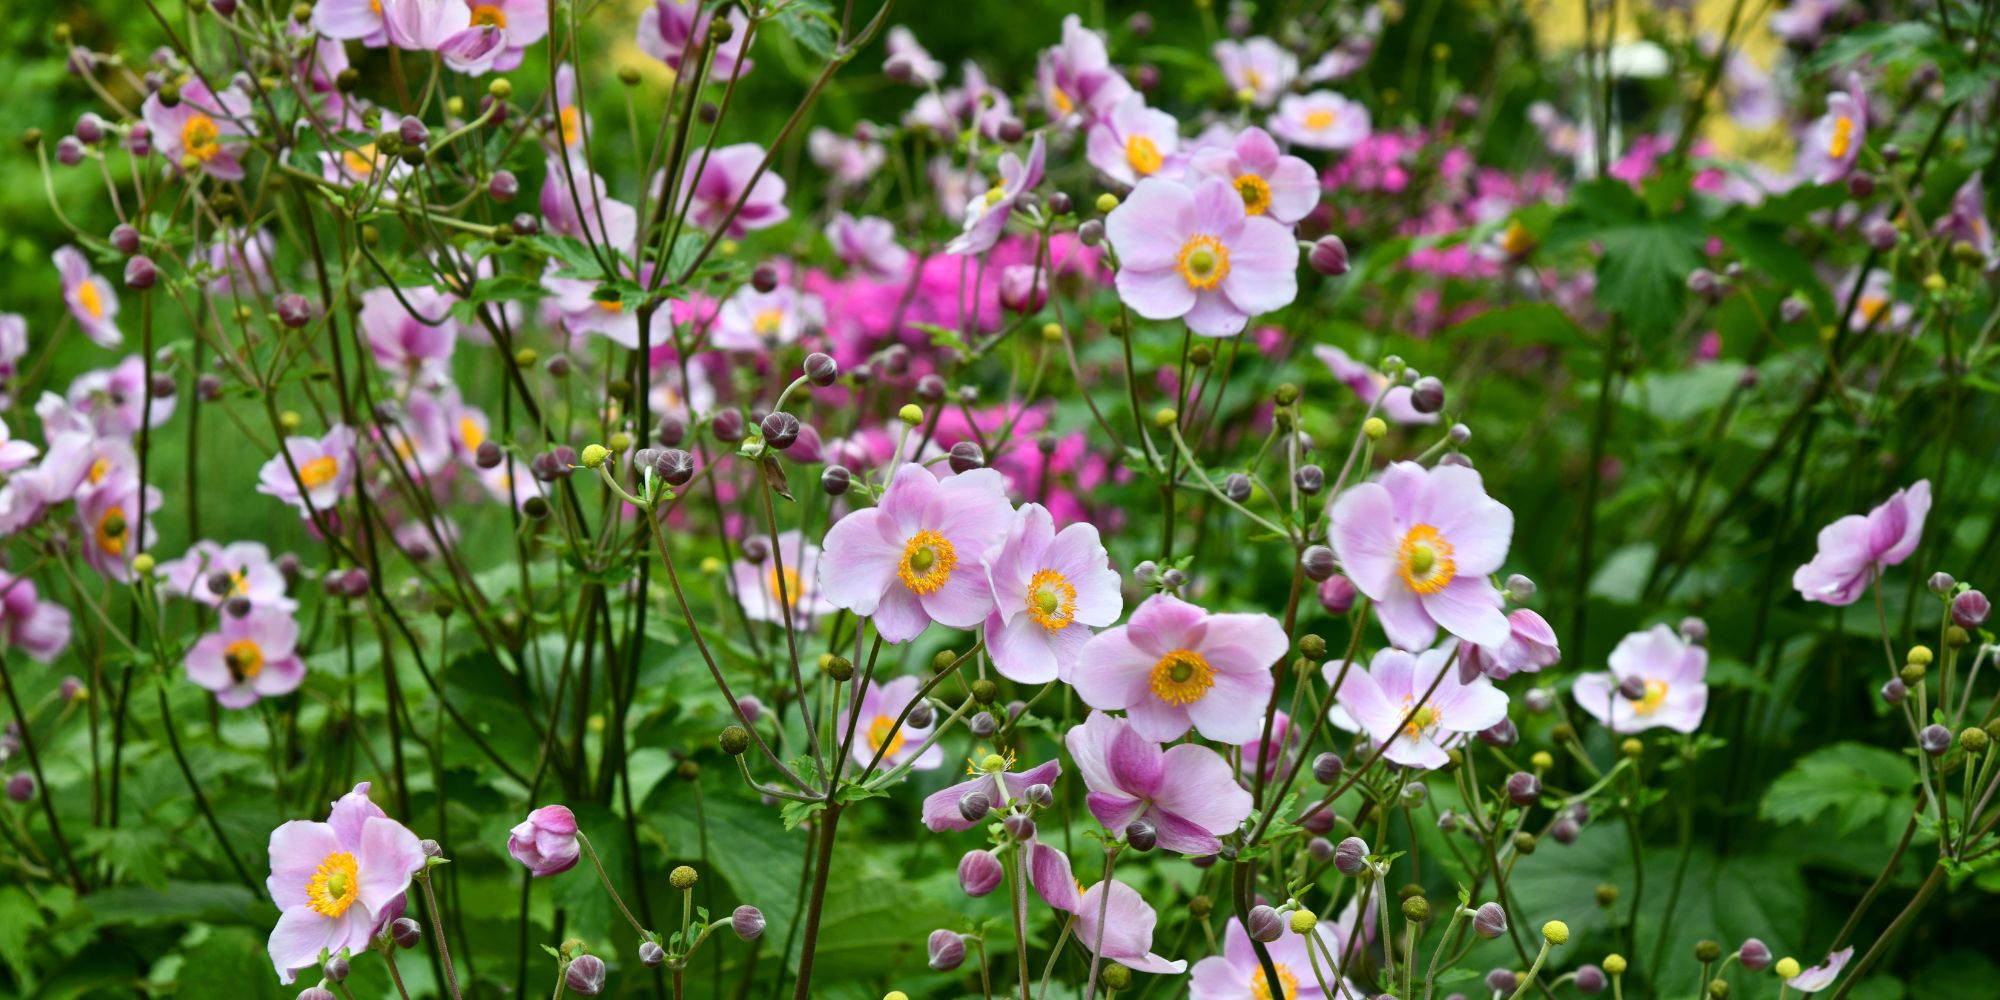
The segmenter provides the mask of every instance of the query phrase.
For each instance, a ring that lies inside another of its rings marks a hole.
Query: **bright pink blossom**
[[[1186,960],[1169,960],[1151,951],[1157,914],[1138,892],[1123,882],[1114,879],[1108,882],[1101,881],[1083,892],[1076,910],[1076,940],[1088,951],[1135,971],[1177,976],[1187,968]]]
[[[1931,504],[1930,484],[1927,479],[1896,493],[1865,515],[1846,515],[1821,530],[1818,536],[1818,551],[1812,560],[1795,570],[1792,583],[1805,600],[1840,606],[1854,603],[1885,567],[1900,564],[1916,551]]]
[[[96,273],[82,253],[72,246],[66,245],[54,251],[53,259],[60,275],[63,297],[71,314],[87,337],[99,346],[109,348],[115,347],[122,342],[122,335],[116,323],[119,307],[117,295],[110,282]]]
[[[1092,711],[1083,723],[1071,728],[1064,739],[1077,769],[1090,790],[1086,802],[1094,817],[1116,836],[1142,818],[1154,825],[1161,849],[1187,855],[1212,855],[1221,849],[1219,837],[1235,831],[1254,808],[1251,795],[1237,784],[1232,766],[1213,750],[1193,743],[1182,743],[1166,749],[1139,734],[1129,721]]]
[[[1506,642],[1490,647],[1467,643],[1460,647],[1459,670],[1461,679],[1467,681],[1480,674],[1501,681],[1517,673],[1533,673],[1560,661],[1559,641],[1553,629],[1543,617],[1531,609],[1519,608],[1507,615],[1510,633]]]
[[[1212,54],[1226,82],[1239,95],[1248,97],[1249,102],[1259,107],[1270,107],[1291,85],[1298,72],[1298,59],[1292,52],[1268,37],[1257,36],[1239,42],[1229,40],[1217,41],[1212,48]]]
[[[286,437],[283,447],[285,453],[272,457],[260,469],[257,491],[275,497],[299,509],[302,516],[310,517],[314,511],[324,514],[342,499],[354,482],[356,456],[354,431],[343,425],[336,425],[319,439],[300,436]]]
[[[70,612],[60,605],[40,598],[35,583],[27,577],[18,577],[0,568],[0,637],[8,647],[18,649],[38,662],[50,663],[69,643],[73,631]]]
[[[1277,111],[1268,124],[1274,135],[1295,145],[1318,149],[1343,150],[1352,147],[1367,137],[1371,129],[1370,114],[1365,106],[1330,91],[1315,91],[1304,95],[1289,94],[1280,99]]]
[[[1264,215],[1284,225],[1298,223],[1320,203],[1319,178],[1311,166],[1300,158],[1283,154],[1270,134],[1259,128],[1245,128],[1228,146],[1200,150],[1193,153],[1190,164],[1196,173],[1221,179],[1230,183],[1243,199],[1247,215]]]
[[[307,671],[296,650],[300,626],[289,612],[272,608],[254,608],[242,617],[223,613],[218,631],[199,638],[187,652],[184,667],[191,682],[214,693],[219,704],[227,708],[244,708],[263,698],[282,696],[298,689]]]
[[[1084,704],[1106,711],[1126,711],[1139,735],[1161,742],[1178,739],[1192,726],[1205,738],[1234,745],[1248,743],[1262,734],[1262,713],[1249,707],[1266,705],[1273,686],[1272,667],[1290,647],[1283,629],[1273,617],[1260,613],[1213,614],[1170,595],[1157,594],[1142,603],[1126,624],[1097,634],[1082,650],[1070,678]]]
[[[1318,921],[1310,932],[1319,942],[1315,946],[1306,936],[1285,927],[1277,939],[1264,945],[1280,980],[1275,989],[1268,983],[1261,963],[1240,918],[1230,917],[1223,934],[1223,954],[1206,957],[1195,964],[1189,985],[1189,1000],[1268,1000],[1281,996],[1291,1000],[1326,1000],[1326,993],[1320,989],[1320,975],[1334,976],[1327,954],[1345,956],[1345,933],[1331,921]],[[1344,1000],[1357,1000],[1362,994],[1342,983],[1334,985],[1335,996]]]
[[[574,868],[581,856],[577,820],[568,807],[559,804],[540,807],[530,812],[524,821],[510,829],[507,845],[509,854],[528,869],[532,877],[549,877]]]
[[[892,769],[907,764],[913,770],[934,770],[943,765],[943,749],[930,741],[933,726],[916,726],[906,722],[899,728],[895,724],[917,696],[923,680],[915,676],[901,676],[884,683],[870,682],[864,690],[851,718],[856,731],[852,752],[854,764],[866,768],[880,752],[882,770]]]
[[[1626,635],[1608,657],[1609,671],[1584,674],[1576,679],[1572,691],[1580,707],[1616,733],[1630,733],[1663,726],[1683,734],[1694,731],[1703,719],[1709,694],[1705,679],[1708,657],[1706,648],[1686,641],[1667,625],[1658,624],[1647,630]]]
[[[1453,646],[1449,644],[1417,655],[1390,647],[1377,652],[1366,671],[1348,668],[1344,679],[1339,678],[1343,665],[1329,662],[1321,670],[1330,685],[1338,679],[1341,686],[1334,692],[1339,706],[1332,717],[1336,725],[1365,732],[1378,746],[1385,745],[1384,758],[1410,768],[1437,769],[1448,764],[1447,748],[1504,720],[1509,698],[1482,675],[1466,682],[1449,668]]]
[[[1498,592],[1489,577],[1505,560],[1511,541],[1513,514],[1507,507],[1487,496],[1478,472],[1462,466],[1424,467],[1411,462],[1393,463],[1377,480],[1352,487],[1334,502],[1331,513],[1331,540],[1344,572],[1361,592],[1374,602],[1376,614],[1391,642],[1404,649],[1419,650],[1430,647],[1439,626],[1466,641],[1494,647],[1508,640],[1510,632]]]
[[[1132,90],[1089,128],[1087,143],[1087,159],[1103,176],[1114,183],[1129,186],[1163,171],[1170,177],[1178,173],[1179,125],[1171,114],[1148,107],[1142,94]]]
[[[873,619],[878,634],[891,644],[912,640],[934,622],[953,628],[971,628],[981,623],[994,606],[981,561],[986,551],[1004,537],[1011,511],[999,473],[989,469],[974,470],[940,481],[922,465],[906,464],[899,468],[877,506],[851,512],[833,525],[825,538],[820,587],[830,604]]]
[[[1206,336],[1230,336],[1242,331],[1250,316],[1281,309],[1296,297],[1299,248],[1289,229],[1268,217],[1247,215],[1243,198],[1227,181],[1203,177],[1191,188],[1167,179],[1145,179],[1107,218],[1106,231],[1121,260],[1116,282],[1120,296],[1138,315],[1155,320],[1183,319],[1194,333]]]
[[[323,956],[360,955],[368,949],[371,937],[402,913],[404,895],[413,877],[427,862],[419,838],[369,800],[369,784],[364,782],[334,803],[326,822],[290,821],[273,830],[268,847],[271,870],[266,889],[282,913],[270,936],[267,950],[282,983],[293,983],[297,970],[319,966]]]
[[[1048,509],[1032,503],[1022,505],[1015,513],[1003,540],[983,557],[995,606],[984,623],[986,640],[997,672],[1017,682],[1036,684],[1069,677],[1080,652],[1096,629],[1114,625],[1123,608],[1119,574],[1109,568],[1108,558],[1095,525],[1074,523],[1057,532]]]
[[[216,95],[198,78],[189,80],[180,90],[179,102],[168,108],[157,93],[148,96],[142,107],[142,117],[150,130],[155,151],[177,170],[198,169],[220,181],[241,181],[246,174],[239,158],[255,129],[252,103],[249,97],[233,86]]]

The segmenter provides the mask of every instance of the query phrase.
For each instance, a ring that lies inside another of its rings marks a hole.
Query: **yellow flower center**
[[[1304,118],[1304,123],[1307,128],[1316,131],[1323,131],[1331,128],[1335,123],[1337,117],[1335,111],[1328,109],[1319,109],[1308,112]]]
[[[182,127],[181,136],[184,151],[205,162],[213,158],[220,152],[219,129],[214,120],[208,115],[197,112],[192,114]]]
[[[357,178],[365,177],[373,172],[377,149],[373,143],[367,143],[355,149],[345,150],[340,155],[346,171]]]
[[[1242,198],[1246,214],[1250,216],[1264,215],[1268,211],[1271,201],[1271,191],[1268,183],[1258,175],[1246,173],[1235,178],[1234,185]]]
[[[1150,675],[1150,689],[1162,701],[1175,706],[1185,706],[1201,700],[1214,685],[1214,670],[1200,653],[1185,649],[1178,649],[1169,653],[1157,662]]]
[[[766,584],[770,595],[773,600],[796,607],[801,597],[801,577],[798,571],[790,566],[785,567],[781,575],[775,565],[766,572]]]
[[[776,308],[770,308],[756,314],[752,322],[754,332],[759,338],[768,339],[774,337],[781,328],[784,318],[783,310]]]
[[[1216,237],[1198,234],[1190,237],[1177,254],[1176,269],[1191,288],[1202,290],[1213,289],[1229,274],[1229,251]]]
[[[238,683],[254,678],[260,674],[265,662],[260,646],[255,641],[248,639],[240,639],[228,644],[224,652],[224,662],[232,676]]]
[[[1075,109],[1074,103],[1070,96],[1060,88],[1051,88],[1051,101],[1060,116],[1066,116],[1072,113]]]
[[[1137,174],[1146,176],[1158,171],[1164,162],[1156,143],[1149,137],[1142,135],[1129,136],[1126,142],[1126,154],[1128,163]]]
[[[905,745],[905,738],[901,730],[896,727],[894,718],[885,714],[876,714],[868,726],[867,738],[869,748],[880,753],[885,757],[893,755]]]
[[[1426,702],[1412,713],[1411,708],[1414,696],[1405,696],[1402,705],[1402,714],[1410,720],[1403,727],[1404,735],[1412,740],[1417,740],[1436,730],[1441,723],[1441,710],[1432,702]]]
[[[937,591],[947,582],[956,563],[956,553],[951,543],[936,531],[926,529],[918,532],[907,541],[898,574],[903,583],[912,591],[921,595]]]
[[[1297,996],[1299,986],[1297,977],[1284,963],[1274,964],[1279,980],[1277,992],[1274,993],[1262,967],[1253,970],[1250,981],[1250,994],[1256,1000],[1287,1000]]]
[[[486,4],[472,6],[470,23],[474,26],[489,26],[505,28],[508,22],[506,14],[498,7]]]
[[[317,488],[331,482],[339,472],[339,462],[334,456],[323,455],[299,465],[299,479],[309,489]]]
[[[101,294],[94,279],[86,279],[77,286],[76,295],[79,305],[94,319],[102,319],[104,314],[104,306]]]
[[[1264,84],[1263,75],[1258,70],[1250,69],[1244,72],[1245,85],[1247,89],[1256,90],[1261,90]]]
[[[1011,749],[996,753],[987,753],[985,747],[977,747],[974,755],[968,757],[966,773],[971,776],[976,776],[989,773],[1001,773],[1011,770],[1015,761],[1015,755]]]
[[[1031,619],[1051,634],[1067,627],[1072,623],[1076,607],[1076,589],[1061,572],[1050,569],[1036,571],[1030,579],[1026,610]]]
[[[990,207],[998,203],[1005,198],[1006,194],[1005,189],[1003,184],[996,184],[987,191],[984,196],[985,204]]]
[[[1510,220],[1501,240],[1501,247],[1508,255],[1517,257],[1525,255],[1534,247],[1533,237],[1526,228],[1517,220]]]
[[[1656,679],[1647,679],[1644,683],[1645,692],[1642,698],[1632,702],[1632,708],[1636,715],[1649,716],[1662,706],[1669,690],[1667,682]]]
[[[306,889],[309,905],[315,912],[332,919],[340,918],[354,903],[358,895],[359,874],[357,861],[350,852],[337,852],[326,857],[309,880]]]
[[[230,586],[229,593],[234,596],[239,596],[247,594],[247,577],[245,571],[239,569],[229,572]]]
[[[114,505],[109,508],[101,515],[96,528],[96,538],[99,548],[106,553],[116,556],[124,553],[127,524],[122,506]]]
[[[563,142],[565,146],[575,145],[580,140],[581,126],[581,115],[579,110],[575,105],[562,107],[559,113],[559,123]]]
[[[1828,145],[1828,154],[1835,159],[1844,159],[1852,145],[1855,122],[1850,116],[1842,115],[1836,118]]]
[[[459,422],[460,437],[468,451],[476,451],[486,439],[486,434],[476,421],[468,417],[462,417]]]
[[[1421,594],[1435,594],[1452,582],[1456,574],[1452,545],[1442,537],[1436,528],[1427,524],[1419,524],[1410,529],[1400,544],[1398,555],[1398,573],[1409,588]]]
[[[110,470],[110,460],[106,457],[99,457],[93,462],[88,471],[87,478],[91,484],[100,484]]]
[[[1864,295],[1858,303],[1858,309],[1864,321],[1872,323],[1880,318],[1886,310],[1888,305],[1887,298],[1877,295]]]

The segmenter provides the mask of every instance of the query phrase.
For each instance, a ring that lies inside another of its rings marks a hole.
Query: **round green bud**
[[[1570,936],[1570,930],[1566,923],[1558,920],[1553,920],[1543,924],[1542,931],[1544,938],[1550,945],[1557,946],[1566,944]]]
[[[1274,398],[1278,405],[1289,406],[1298,399],[1300,391],[1297,385],[1290,383],[1283,383],[1275,391]]]
[[[150,554],[140,553],[131,560],[131,569],[134,574],[140,577],[146,577],[152,574],[156,566],[155,559]]]
[[[1519,854],[1526,855],[1534,853],[1537,843],[1535,836],[1524,831],[1515,835],[1512,840],[1515,851]]]
[[[1364,422],[1363,433],[1371,440],[1381,440],[1386,434],[1388,429],[1385,421],[1378,417],[1370,417]]]
[[[1041,333],[1044,341],[1051,343],[1060,343],[1063,339],[1063,329],[1058,323],[1050,322],[1042,326]]]
[[[1707,984],[1707,995],[1715,1000],[1726,1000],[1729,994],[1730,988],[1729,984],[1725,979],[1717,978]]]
[[[1911,665],[1926,666],[1930,665],[1934,660],[1933,651],[1926,645],[1916,645],[1911,648],[1906,657],[1906,662]]]
[[[1288,920],[1293,933],[1304,934],[1310,933],[1316,925],[1317,917],[1311,910],[1300,909],[1293,912]]]
[[[1907,687],[1914,687],[1924,681],[1927,671],[1925,665],[1912,662],[1905,665],[1900,672],[1900,678]]]
[[[1174,426],[1178,421],[1178,415],[1175,409],[1168,407],[1162,407],[1157,410],[1153,416],[1153,422],[1158,429],[1166,429]]]
[[[923,410],[915,404],[905,404],[898,410],[898,416],[901,421],[908,426],[914,427],[920,425],[924,419]]]
[[[1530,762],[1534,769],[1538,771],[1545,771],[1553,767],[1554,761],[1553,756],[1547,751],[1536,751],[1531,755]]]
[[[1430,916],[1430,907],[1427,900],[1422,895],[1414,895],[1402,901],[1402,912],[1406,919],[1412,922],[1421,923],[1427,921]]]
[[[1626,971],[1627,961],[1622,955],[1614,953],[1603,958],[1601,966],[1607,973],[1614,976],[1621,975]]]
[[[821,666],[826,675],[838,682],[845,682],[853,678],[855,672],[853,663],[845,657],[837,655],[828,655],[822,659]]]
[[[955,651],[948,649],[938,651],[934,656],[931,665],[933,672],[942,672],[948,669],[958,662],[960,656]]]
[[[632,444],[632,440],[630,434],[624,431],[617,431],[606,442],[608,448],[614,454],[621,454],[630,449]]]
[[[1325,640],[1317,634],[1307,634],[1300,639],[1298,647],[1301,654],[1312,659],[1324,658],[1327,648]]]
[[[1695,960],[1706,963],[1717,961],[1721,956],[1721,947],[1719,943],[1712,940],[1702,940],[1697,942],[1694,950]]]
[[[1206,344],[1193,346],[1188,356],[1189,361],[1194,367],[1205,368],[1213,362],[1213,351]]]
[[[1636,759],[1644,755],[1644,745],[1638,738],[1628,738],[1620,743],[1620,754],[1626,757]]]
[[[1188,907],[1189,913],[1198,918],[1207,916],[1212,910],[1213,903],[1210,897],[1206,895],[1196,895],[1189,900]]]
[[[1131,971],[1123,965],[1113,964],[1107,964],[1100,970],[1099,977],[1102,984],[1108,991],[1123,991],[1131,986],[1132,978]]]
[[[674,868],[670,873],[669,881],[672,888],[684,891],[690,889],[697,883],[699,876],[696,870],[690,866],[682,865]]]
[[[591,469],[596,469],[603,465],[611,454],[610,450],[600,444],[592,444],[584,447],[580,455],[580,460],[583,467]]]
[[[513,90],[510,81],[504,78],[496,78],[489,83],[488,94],[497,100],[505,101],[511,98]]]
[[[1970,636],[1965,628],[1955,624],[1947,627],[1945,631],[1945,643],[1948,648],[1957,649],[1962,648],[1970,643]]]
[[[974,698],[979,704],[990,705],[996,700],[998,693],[997,684],[987,679],[981,679],[974,682],[971,686],[971,691]]]
[[[1599,906],[1608,909],[1615,905],[1619,897],[1619,890],[1617,886],[1609,883],[1599,884],[1595,891],[1595,900]]]
[[[1959,740],[1961,745],[1968,754],[1976,755],[1984,753],[1990,744],[1989,736],[1985,730],[1977,727],[1968,727],[1960,733]],[[137,566],[136,558],[134,564],[135,570]]]
[[[748,732],[741,726],[732,725],[722,729],[718,737],[718,743],[723,752],[731,756],[739,756],[747,751],[750,741]]]

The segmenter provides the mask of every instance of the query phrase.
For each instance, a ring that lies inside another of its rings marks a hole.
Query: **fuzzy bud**
[[[1333,867],[1341,874],[1352,877],[1359,876],[1369,868],[1366,858],[1369,853],[1368,844],[1358,837],[1349,836],[1338,843],[1334,852]]]
[[[1489,745],[1504,748],[1513,746],[1519,739],[1518,728],[1512,719],[1503,718],[1500,722],[1476,735],[1479,740]]]
[[[1588,995],[1600,993],[1608,986],[1608,979],[1603,969],[1594,964],[1586,964],[1577,968],[1573,982],[1579,991]]]
[[[766,415],[760,424],[760,430],[767,445],[776,450],[785,451],[797,442],[801,428],[800,422],[796,416],[784,411],[775,411]]]
[[[1967,590],[1953,598],[1950,607],[1950,611],[1953,622],[1960,627],[1969,630],[1980,627],[1987,619],[1990,612],[1990,602],[1982,592],[1977,590]]]
[[[1992,742],[1986,730],[1973,726],[1969,726],[1961,731],[1958,738],[1963,749],[1970,755],[1979,755],[1984,753]]]
[[[1720,959],[1722,952],[1720,943],[1711,940],[1699,940],[1696,945],[1694,951],[1694,956],[1697,961],[1705,963],[1710,963]]]
[[[680,865],[671,870],[669,878],[670,885],[673,889],[683,891],[689,890],[698,882],[699,874],[692,866]]]
[[[127,287],[134,290],[143,291],[152,288],[158,279],[158,269],[154,262],[148,257],[142,254],[129,257],[124,270],[124,280]]]
[[[1479,937],[1490,940],[1496,939],[1508,931],[1508,923],[1505,911],[1497,902],[1487,902],[1478,907],[1474,914],[1472,923],[1474,931]]]
[[[1751,972],[1760,972],[1772,963],[1772,954],[1767,946],[1758,938],[1750,938],[1745,940],[1739,948],[1738,959],[1743,968]]]
[[[1320,274],[1331,277],[1343,275],[1349,271],[1350,263],[1347,249],[1343,241],[1336,235],[1330,234],[1322,237],[1313,244],[1308,254],[1308,261],[1311,267]]]
[[[927,942],[928,960],[929,967],[935,971],[948,972],[955,970],[963,964],[966,956],[966,950],[964,940],[960,934],[946,929],[937,929],[930,934]]]
[[[8,778],[5,787],[6,797],[17,803],[25,803],[31,801],[34,797],[36,789],[36,783],[33,775],[26,771],[20,771]]]
[[[638,956],[642,964],[649,968],[660,968],[666,960],[666,953],[664,948],[656,942],[646,941],[639,945]]]
[[[1340,756],[1331,752],[1322,752],[1313,759],[1312,772],[1314,779],[1323,785],[1330,785],[1339,779],[1344,769],[1344,764]],[[1362,853],[1366,853],[1364,843]]]
[[[1513,772],[1506,781],[1506,792],[1509,800],[1516,805],[1525,806],[1531,805],[1539,798],[1541,791],[1541,783],[1535,775],[1527,772]]]
[[[1867,227],[1864,234],[1867,243],[1873,250],[1886,252],[1894,248],[1898,239],[1898,231],[1893,223],[1885,219],[1876,221]]]
[[[1252,485],[1248,476],[1241,473],[1232,473],[1224,480],[1223,493],[1231,500],[1238,503],[1245,502],[1252,494]]]
[[[596,956],[585,954],[572,960],[565,973],[565,984],[571,992],[586,996],[593,996],[601,992],[604,986],[607,970],[604,962]]]
[[[831,496],[842,496],[849,490],[852,480],[852,474],[842,465],[829,465],[823,472],[821,478],[821,486],[823,491]]]
[[[1002,864],[989,850],[973,850],[963,856],[958,866],[958,877],[962,890],[968,895],[977,897],[986,895],[999,885],[1005,874]]]
[[[1132,848],[1141,852],[1147,852],[1153,850],[1158,841],[1156,828],[1152,822],[1142,818],[1133,822],[1125,829],[1125,839]]]
[[[948,463],[954,472],[963,473],[984,467],[986,463],[984,452],[977,443],[970,441],[961,441],[954,444],[949,451]]]
[[[413,949],[421,943],[422,935],[422,928],[414,919],[404,917],[394,920],[390,927],[390,935],[397,946],[404,949]]]
[[[730,756],[739,756],[746,752],[750,743],[750,738],[747,730],[740,726],[733,725],[724,728],[718,735],[718,744],[721,750]]]
[[[1413,385],[1410,399],[1412,407],[1420,413],[1431,414],[1441,411],[1445,401],[1445,390],[1441,381],[1434,376],[1423,376]]]
[[[991,808],[991,803],[988,797],[982,792],[972,792],[959,800],[959,811],[963,819],[968,822],[977,823],[987,815]]]
[[[1328,580],[1333,574],[1336,567],[1336,556],[1330,548],[1324,545],[1311,545],[1302,552],[1300,564],[1306,578],[1316,582]]]
[[[741,940],[750,941],[755,940],[763,934],[766,924],[765,917],[757,907],[748,904],[738,905],[731,915],[731,928]]]
[[[1551,946],[1561,946],[1568,942],[1570,935],[1570,930],[1567,924],[1558,920],[1553,920],[1543,924],[1542,933],[1544,938]]]
[[[1401,909],[1405,919],[1415,923],[1420,923],[1428,921],[1430,914],[1430,905],[1423,895],[1413,895],[1403,900]]]
[[[929,702],[919,702],[910,709],[907,719],[908,725],[915,729],[924,729],[929,727],[934,720],[934,712]]]
[[[1285,923],[1283,919],[1273,907],[1266,905],[1256,905],[1250,912],[1246,923],[1249,936],[1258,941],[1268,943],[1278,940],[1285,932]]]
[[[834,358],[824,353],[815,352],[806,358],[803,368],[804,375],[812,385],[824,388],[832,385],[838,377],[839,367]]]
[[[1520,981],[1513,971],[1502,968],[1497,968],[1489,971],[1484,980],[1485,985],[1491,990],[1498,994],[1504,995],[1511,994],[1515,989]]]

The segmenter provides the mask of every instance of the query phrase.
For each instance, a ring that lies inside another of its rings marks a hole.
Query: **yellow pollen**
[[[905,744],[904,734],[896,727],[894,718],[885,714],[877,714],[870,722],[867,734],[868,745],[871,750],[879,752],[886,758],[897,753]]]
[[[381,0],[370,0],[370,5],[372,12],[378,15],[382,14],[382,9]]]
[[[758,312],[753,319],[752,324],[754,333],[760,338],[769,339],[777,334],[784,320],[784,311],[775,307]]]
[[[1051,88],[1051,100],[1060,115],[1066,116],[1072,113],[1075,109],[1074,101],[1060,88]]]
[[[306,889],[309,905],[314,911],[326,917],[336,919],[342,916],[358,898],[359,864],[350,852],[337,852],[326,857],[308,882]]]
[[[470,23],[474,26],[491,26],[505,28],[508,22],[506,15],[502,10],[493,5],[481,4],[472,7]]]
[[[956,563],[956,553],[951,543],[936,531],[926,529],[918,532],[907,541],[898,570],[899,577],[910,590],[920,595],[933,593],[946,584]]]
[[[99,548],[110,555],[117,556],[123,554],[128,526],[122,506],[114,505],[106,510],[100,517],[96,530],[96,538]]]
[[[1162,701],[1175,706],[1185,706],[1201,700],[1214,685],[1214,670],[1200,653],[1185,649],[1177,649],[1162,657],[1151,671],[1150,686],[1154,694]]]
[[[476,451],[486,439],[486,434],[476,421],[468,417],[462,417],[459,422],[459,433],[464,445],[468,451]]]
[[[224,661],[232,676],[239,682],[254,678],[260,674],[265,662],[260,646],[254,641],[249,639],[240,639],[228,644],[224,652]]]
[[[376,156],[376,149],[374,143],[369,143],[352,150],[344,150],[341,154],[343,165],[348,173],[357,177],[364,177],[372,173]]]
[[[781,576],[775,565],[766,572],[766,584],[771,600],[796,607],[801,599],[802,580],[798,571],[789,565],[785,567]]]
[[[967,774],[973,776],[989,773],[997,773],[1010,771],[1015,761],[1015,756],[1013,750],[1004,750],[999,753],[988,753],[984,747],[976,747],[974,755],[967,758]]]
[[[1868,322],[1873,322],[1881,318],[1888,305],[1888,301],[1885,297],[1874,295],[1864,295],[1858,303],[1858,307],[1863,319]]]
[[[100,457],[91,464],[87,474],[88,481],[93,484],[101,483],[110,470],[110,460],[106,457]]]
[[[599,309],[607,312],[616,313],[622,313],[624,307],[621,299],[611,299],[607,300],[594,300]]]
[[[247,577],[245,571],[238,569],[229,573],[231,595],[246,595],[248,590],[247,583]]]
[[[1307,128],[1316,131],[1323,131],[1333,127],[1337,117],[1334,111],[1326,109],[1319,109],[1307,113],[1304,118],[1304,123]]]
[[[1433,702],[1427,702],[1412,712],[1410,708],[1415,698],[1407,696],[1403,699],[1402,712],[1409,720],[1403,727],[1405,736],[1412,740],[1419,740],[1427,733],[1435,730],[1441,724],[1441,712]]]
[[[196,112],[182,126],[181,137],[184,151],[204,162],[211,160],[221,151],[219,140],[220,132],[214,120],[208,115]]]
[[[1003,200],[1006,194],[1004,185],[995,185],[985,193],[984,198],[986,205],[990,206],[994,205]]]
[[[1249,69],[1244,72],[1245,85],[1248,89],[1255,90],[1261,90],[1263,86],[1264,82],[1262,74],[1258,71],[1253,69]]]
[[[1828,154],[1835,159],[1844,159],[1851,148],[1855,123],[1851,116],[1841,115],[1836,118],[1828,145]]]
[[[1230,269],[1228,249],[1216,237],[1198,234],[1190,237],[1180,250],[1177,257],[1176,269],[1191,288],[1202,290],[1214,289],[1228,274]]]
[[[104,314],[104,304],[95,280],[87,279],[76,286],[76,295],[79,305],[94,319],[102,319]]]
[[[1261,966],[1254,970],[1251,976],[1250,989],[1251,996],[1257,1000],[1288,1000],[1297,996],[1299,986],[1297,977],[1286,964],[1279,963],[1274,965],[1279,981],[1279,990],[1275,995]]]
[[[330,482],[335,478],[339,470],[338,460],[332,456],[323,455],[299,465],[299,479],[309,489],[317,488]]]
[[[1400,544],[1398,555],[1398,573],[1409,588],[1421,594],[1435,594],[1450,584],[1456,575],[1452,545],[1442,537],[1435,527],[1427,524],[1418,524],[1410,529]]]
[[[561,108],[559,114],[559,123],[563,142],[565,146],[575,145],[581,137],[581,114],[578,108],[573,105]]]
[[[1044,569],[1033,574],[1030,581],[1026,608],[1028,616],[1050,634],[1068,627],[1072,623],[1076,607],[1076,589],[1059,570]]]
[[[1658,710],[1663,704],[1669,689],[1667,682],[1656,679],[1647,679],[1644,683],[1645,692],[1642,698],[1631,703],[1634,713],[1641,716],[1647,716]]]
[[[1258,175],[1246,173],[1235,178],[1234,185],[1243,201],[1246,214],[1250,216],[1262,216],[1268,211],[1271,201],[1271,191],[1268,183]]]
[[[1502,237],[1501,246],[1504,252],[1511,256],[1520,257],[1534,248],[1534,240],[1532,234],[1517,220],[1511,220]]]
[[[1141,176],[1147,176],[1159,170],[1163,163],[1163,159],[1156,143],[1149,137],[1142,135],[1129,136],[1126,142],[1126,156],[1129,164],[1135,172]]]

